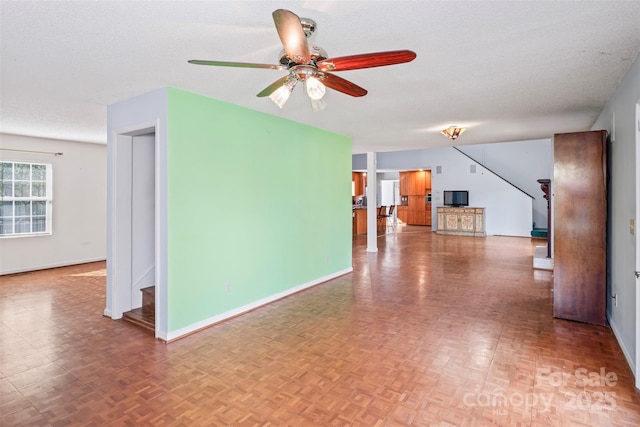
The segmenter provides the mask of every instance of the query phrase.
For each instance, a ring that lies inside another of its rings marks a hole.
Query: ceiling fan
[[[284,48],[280,55],[279,64],[268,64],[196,60],[189,60],[188,63],[200,65],[287,70],[288,74],[277,80],[256,95],[260,97],[269,97],[281,108],[283,107],[298,82],[304,82],[312,107],[316,111],[322,110],[326,105],[323,99],[327,87],[351,96],[360,97],[367,94],[367,90],[330,72],[342,71],[393,65],[412,61],[417,55],[409,50],[401,50],[362,54],[333,58],[329,58],[325,50],[315,45],[310,45],[307,40],[316,29],[315,21],[307,18],[300,18],[290,10],[278,9],[272,15],[279,36]]]

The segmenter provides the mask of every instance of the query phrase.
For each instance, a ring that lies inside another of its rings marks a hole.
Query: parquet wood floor
[[[429,232],[429,227],[404,227],[379,239],[379,253],[366,254],[366,236],[354,236],[354,272],[174,342],[163,344],[135,325],[102,317],[105,301],[105,276],[91,273],[105,269],[103,262],[0,277],[0,426],[502,426],[640,426],[640,394],[633,386],[633,376],[610,329],[552,318],[552,272],[532,270],[534,243],[527,238],[443,236]]]

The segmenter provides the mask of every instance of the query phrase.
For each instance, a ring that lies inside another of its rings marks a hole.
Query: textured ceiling
[[[483,143],[547,138],[555,133],[589,130],[640,49],[640,1],[198,1],[0,1],[0,132],[101,143],[106,143],[106,106],[164,86],[172,86],[353,137],[353,153],[437,147],[451,144],[438,130],[453,124],[470,128],[455,144]],[[323,112],[313,112],[301,87],[297,88],[284,108],[280,110],[267,98],[258,98],[254,95],[283,75],[284,71],[197,66],[186,63],[190,59],[267,63],[276,63],[281,45],[270,14],[279,7],[315,20],[319,26],[312,39],[332,57],[389,50],[412,49],[418,57],[408,64],[335,73],[370,91],[364,98],[353,98],[330,90],[325,98],[328,106]]]

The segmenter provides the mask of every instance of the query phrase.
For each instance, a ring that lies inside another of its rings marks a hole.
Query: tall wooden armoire
[[[574,133],[556,134],[553,141],[554,151],[553,212],[554,283],[553,312],[554,317],[601,325],[606,325],[606,253],[607,207],[606,130]]]

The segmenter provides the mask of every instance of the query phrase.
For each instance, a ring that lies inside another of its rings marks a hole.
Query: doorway
[[[400,201],[399,180],[395,179],[380,180],[379,205],[387,207],[385,214],[390,215],[387,219],[387,231],[390,225],[394,232],[397,224],[397,206],[400,205]],[[390,209],[392,205],[394,209]]]
[[[134,310],[140,310],[145,313],[148,320],[146,327],[155,330],[158,337],[158,292],[146,293],[144,308],[142,289],[156,286],[158,279],[158,173],[158,156],[156,128],[152,126],[132,131],[124,131],[115,135],[110,157],[109,204],[109,218],[110,222],[107,257],[107,309],[105,313],[114,319],[121,319],[124,313],[130,314]]]
[[[142,307],[142,289],[155,286],[155,248],[156,244],[155,233],[155,133],[151,133],[132,137],[132,175],[131,184],[132,188],[131,207],[131,309]]]

